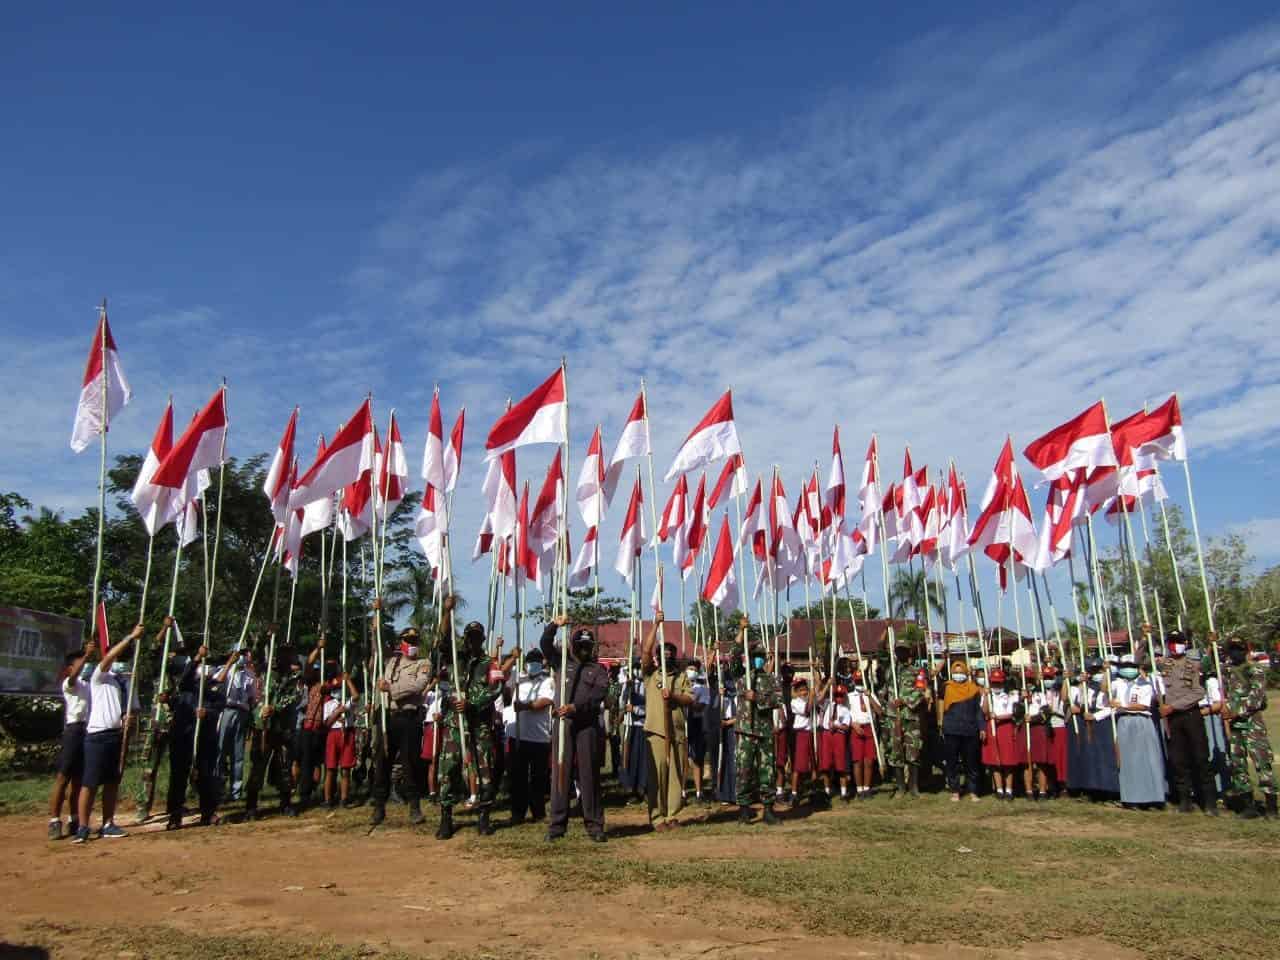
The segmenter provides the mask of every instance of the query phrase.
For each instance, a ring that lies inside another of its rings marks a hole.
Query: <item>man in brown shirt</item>
[[[1210,770],[1208,741],[1199,705],[1206,695],[1200,663],[1187,658],[1188,641],[1186,635],[1174,630],[1166,636],[1167,657],[1159,661],[1158,668],[1164,687],[1159,712],[1168,725],[1168,757],[1174,788],[1178,796],[1180,813],[1193,812],[1193,790],[1197,792],[1200,810],[1210,816],[1217,815],[1216,787]],[[1151,629],[1144,624],[1144,632]]]
[[[656,638],[665,617],[660,610],[655,613],[654,624],[642,647],[641,664],[646,700],[645,730],[648,770],[647,797],[650,820],[656,830],[663,831],[680,826],[677,817],[684,806],[683,793],[684,772],[687,768],[687,735],[683,708],[692,705],[694,700],[688,678],[677,670],[675,645],[663,643],[664,656],[660,658],[656,650]],[[665,659],[665,677],[661,661]]]

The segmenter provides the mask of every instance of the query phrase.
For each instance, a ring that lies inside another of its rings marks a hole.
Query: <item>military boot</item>
[[[490,809],[486,807],[481,809],[478,815],[477,826],[477,830],[481,836],[491,836],[495,831],[490,822]]]
[[[905,776],[904,769],[900,766],[895,768],[894,776],[895,778],[895,783],[893,791],[891,795],[891,799],[896,799],[906,793]]]
[[[767,825],[776,825],[780,823],[779,818],[774,814],[772,804],[766,804],[763,809],[763,822]]]
[[[437,830],[435,834],[436,839],[441,840],[447,840],[451,838],[454,830],[453,826],[452,811],[452,807],[441,807],[440,822]]]
[[[909,769],[909,794],[911,798],[919,798],[920,794],[918,783],[919,777],[919,767],[913,764]]]
[[[409,804],[409,824],[416,825],[423,823],[424,819],[419,800],[415,798]]]
[[[1238,819],[1258,819],[1259,814],[1251,795],[1245,794],[1231,796],[1228,805]]]
[[[375,801],[373,807],[370,819],[370,823],[371,827],[375,827],[381,824],[385,819],[385,803],[381,801]]]
[[[1277,793],[1264,793],[1265,809],[1265,816],[1269,819],[1275,819],[1279,816],[1277,808]]]

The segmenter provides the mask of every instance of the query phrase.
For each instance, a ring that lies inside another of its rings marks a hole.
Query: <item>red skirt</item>
[[[435,722],[429,722],[424,725],[424,730],[421,754],[421,758],[425,760],[433,760],[436,754],[436,726]]]
[[[876,760],[875,742],[868,725],[866,734],[862,735],[850,731],[849,740],[853,762],[870,761]]]
[[[982,748],[982,761],[984,765],[998,767],[1013,767],[1025,765],[1028,757],[1025,730],[1011,721],[997,722],[995,737],[991,733],[991,727],[988,721],[984,727],[988,739]]]
[[[809,730],[797,730],[793,732],[794,739],[793,772],[799,774],[809,773],[814,770],[815,760],[813,746],[813,733]]]
[[[789,731],[783,730],[775,730],[774,735],[775,757],[775,769],[779,771],[785,770],[787,765],[789,752],[788,747],[789,735]]]
[[[848,757],[849,733],[838,731],[820,731],[820,769],[825,772],[847,773],[849,769]]]

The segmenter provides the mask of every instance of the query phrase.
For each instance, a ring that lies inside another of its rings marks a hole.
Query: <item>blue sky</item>
[[[421,7],[247,6],[205,18],[134,6],[126,19],[93,9],[10,13],[0,46],[0,379],[8,409],[0,428],[0,486],[70,510],[93,500],[97,458],[71,456],[66,442],[96,301],[105,293],[136,399],[111,436],[115,451],[142,450],[170,390],[181,410],[197,406],[223,374],[230,380],[235,455],[269,449],[294,402],[303,404],[303,434],[332,430],[367,390],[401,410],[412,464],[418,463],[432,382],[440,381],[447,418],[466,402],[470,425],[455,537],[469,542],[479,519],[480,443],[507,393],[522,394],[569,355],[574,433],[572,476],[597,419],[611,446],[643,374],[650,384],[659,476],[684,434],[726,384],[734,387],[746,456],[753,469],[780,463],[789,487],[828,450],[832,422],[840,422],[852,477],[874,429],[891,473],[908,441],[919,464],[956,459],[980,491],[1006,430],[1020,446],[1102,395],[1117,417],[1176,388],[1182,394],[1205,532],[1245,531],[1262,561],[1280,561],[1280,338],[1276,337],[1280,276],[1280,21],[1270,4],[1091,4],[1031,17],[1017,4],[846,5],[661,8],[629,13],[547,4],[466,13]],[[521,474],[539,484],[549,451],[521,457]],[[459,562],[462,588],[480,597],[484,575]],[[606,520],[605,543],[616,542],[617,515]]]

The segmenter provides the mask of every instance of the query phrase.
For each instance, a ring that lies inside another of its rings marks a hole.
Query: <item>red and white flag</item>
[[[454,491],[460,473],[462,462],[463,440],[465,425],[465,406],[460,411],[451,430],[449,444],[444,448],[443,458],[444,492],[449,493]]]
[[[748,486],[748,479],[743,457],[740,453],[732,456],[726,461],[725,465],[708,501],[708,509],[713,510],[720,504],[725,496],[738,497],[746,493]]]
[[[486,460],[491,460],[508,451],[530,444],[567,442],[567,396],[563,366],[530,394],[513,406],[495,422],[486,440]]]
[[[588,526],[585,537],[580,547],[568,580],[569,587],[575,589],[585,587],[590,580],[592,572],[598,567],[599,559],[599,539],[597,526]]]
[[[1135,429],[1128,434],[1128,440],[1139,455],[1145,454],[1161,460],[1186,461],[1187,450],[1178,398],[1175,394],[1159,407],[1146,414],[1141,429]]]
[[[739,605],[739,595],[736,580],[733,540],[726,515],[722,519],[722,525],[719,533],[702,593],[702,598],[726,612],[736,610]]]
[[[337,432],[321,457],[316,460],[299,480],[289,499],[289,507],[297,508],[331,495],[340,489],[359,480],[364,472],[373,469],[375,461],[374,429],[370,401],[366,399],[347,422]]]
[[[657,542],[666,542],[676,531],[684,528],[687,511],[688,490],[686,476],[680,475],[662,513],[659,528],[656,534]]]
[[[928,484],[920,510],[923,517],[922,528],[922,537],[916,552],[923,558],[926,570],[931,570],[933,564],[937,559],[939,539],[941,529],[943,512],[940,508],[941,500],[938,489]]]
[[[966,495],[953,463],[949,471],[945,503],[948,516],[945,528],[945,534],[940,541],[940,551],[943,564],[949,571],[955,571],[957,563],[967,554],[970,548],[968,543],[970,534],[968,523]]]
[[[407,491],[409,471],[402,438],[394,412],[390,416],[388,441],[384,450],[375,458],[377,463],[377,481],[375,489],[376,505],[380,519],[391,515],[402,501]]]
[[[554,563],[557,541],[562,525],[564,483],[561,450],[557,449],[549,466],[544,482],[529,518],[527,549],[535,553],[537,558],[537,586],[542,587],[541,574],[551,569]]]
[[[333,496],[330,495],[308,503],[302,509],[301,529],[299,535],[302,539],[315,532],[325,529],[332,525],[334,513],[333,504]],[[322,433],[318,438],[317,449],[317,458],[322,457],[325,450],[325,439]]]
[[[1023,455],[1039,469],[1047,481],[1053,481],[1071,471],[1078,470],[1090,471],[1102,466],[1114,466],[1117,462],[1103,404],[1099,401],[1072,419],[1050,431],[1027,446]]]
[[[375,470],[371,468],[362,472],[357,480],[343,488],[341,495],[341,506],[339,518],[339,526],[345,540],[353,542],[375,527],[374,505],[375,501],[374,487],[375,479]],[[380,439],[375,427],[374,434],[374,458],[377,463],[381,448]]]
[[[905,453],[903,479],[895,491],[896,545],[889,559],[895,563],[905,562],[918,551],[924,536],[922,509],[923,495],[921,488],[927,481],[927,469],[922,468],[926,476],[920,477],[913,468],[909,448]]]
[[[759,477],[749,500],[743,520],[738,542],[739,548],[745,547],[749,541],[754,555],[759,561],[764,561],[767,555],[767,535],[769,529],[765,512],[763,508],[762,481]]]
[[[688,574],[694,567],[695,561],[705,542],[709,526],[710,512],[706,505],[706,477],[705,473],[700,476],[699,484],[687,512],[685,525],[680,532],[684,538],[684,551],[675,559],[682,577],[687,579]]]
[[[444,461],[444,446],[443,430],[439,399],[438,387],[433,393],[429,414],[429,423],[422,464],[421,475],[426,483],[442,491],[447,490]]]
[[[179,512],[174,522],[179,535],[180,544],[184,548],[195,542],[200,537],[200,500],[198,495],[191,498]],[[197,487],[202,493],[210,484],[210,479],[207,471],[202,470],[197,473]]]
[[[604,500],[606,506],[611,503],[626,461],[632,458],[646,456],[651,453],[650,435],[645,395],[643,390],[637,397],[619,437],[605,473],[604,484]]]
[[[800,579],[804,574],[804,547],[792,521],[792,516],[787,504],[786,495],[780,476],[775,474],[768,506],[768,518],[770,535],[768,566],[772,581],[771,585],[775,592],[784,589],[787,584]]]
[[[832,462],[826,487],[825,504],[831,514],[843,520],[846,513],[846,480],[838,426],[835,426],[833,436]]]
[[[267,472],[263,488],[269,502],[271,511],[278,524],[285,520],[288,510],[290,472],[294,457],[294,448],[299,408],[295,407],[291,415]]]
[[[511,449],[497,459],[489,461],[482,490],[486,503],[486,512],[473,554],[473,560],[488,552],[492,548],[495,538],[500,541],[514,537],[517,513],[515,452]]]
[[[415,520],[414,535],[430,565],[435,569],[444,569],[443,535],[444,531],[439,504],[439,496],[435,488],[428,483],[425,489]]]
[[[575,498],[579,512],[586,526],[592,527],[598,526],[602,519],[603,512],[605,473],[602,451],[601,427],[597,425],[590,442],[580,472],[575,492]]]
[[[632,583],[635,561],[641,554],[647,537],[643,514],[643,496],[639,477],[637,477],[631,494],[620,537],[618,554],[615,563],[615,570],[622,575],[628,584]]]
[[[1041,523],[1037,553],[1029,565],[1038,572],[1045,572],[1071,553],[1075,521],[1087,518],[1084,492],[1086,473],[1082,468],[1058,475],[1049,485],[1044,515]]]
[[[176,493],[170,498],[170,516],[161,519],[162,525],[170,520],[208,485],[207,473],[203,475],[204,482],[201,486],[202,472],[222,463],[225,453],[225,445],[228,422],[225,406],[225,387],[220,387],[179,438],[156,469],[150,481],[152,485],[170,488]]]
[[[1007,567],[1012,564],[1015,574],[1020,574],[1019,565],[1029,565],[1037,555],[1039,546],[1025,489],[1017,472],[1011,441],[1007,438],[996,463],[982,502],[982,512],[975,522],[969,541],[970,547],[980,549],[1000,566],[1000,578],[1002,589],[1007,585]]]
[[[537,552],[529,548],[529,508],[528,499],[529,485],[527,480],[523,486],[517,509],[513,534],[515,549],[515,564],[518,583],[521,576],[527,579],[539,580],[539,576]]]
[[[731,391],[726,391],[690,433],[682,445],[664,478],[664,482],[670,482],[677,474],[690,471],[742,452],[735,425]]]
[[[878,542],[882,499],[879,488],[877,441],[873,434],[866,456],[858,494],[861,513],[857,531],[860,536],[854,540],[863,555],[870,555]]]
[[[175,491],[169,488],[152,484],[151,479],[159,465],[172,447],[173,439],[172,422],[173,418],[172,401],[169,400],[146,454],[131,494],[131,499],[149,535],[154,536],[165,523],[174,518],[168,502]]]
[[[101,312],[87,361],[70,442],[71,449],[77,453],[83,451],[96,438],[109,429],[110,420],[132,399],[132,392],[120,363],[116,346],[104,308]],[[106,382],[105,411],[103,378]]]

